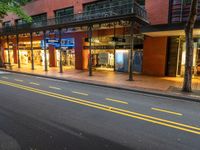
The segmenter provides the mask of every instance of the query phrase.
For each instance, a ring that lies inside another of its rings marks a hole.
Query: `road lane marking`
[[[8,77],[2,76],[3,79],[8,79]]]
[[[13,79],[18,82],[23,82],[23,80],[17,79]]]
[[[88,95],[89,94],[80,92],[74,91],[72,91],[72,93],[81,95],[88,96]]]
[[[39,86],[40,84],[33,82],[29,82],[29,84]]]
[[[63,95],[56,93],[51,92],[38,89],[26,86],[24,86],[20,84],[13,83],[1,80],[0,79],[0,84],[1,84],[13,87],[40,94],[55,98],[60,99],[78,104],[89,107],[94,108],[105,111],[110,112],[117,114],[123,115],[124,116],[133,118],[160,125],[176,129],[192,133],[200,135],[200,128],[195,126],[185,124],[159,118],[143,114],[118,108],[93,102],[86,100],[80,99],[73,97]]]
[[[180,116],[183,116],[183,114],[176,112],[163,109],[155,108],[151,108],[152,110],[166,113]]]
[[[62,89],[57,87],[51,86],[49,86],[50,89],[60,90]]]
[[[129,103],[121,100],[118,100],[110,98],[106,98],[104,99],[110,101],[124,104],[128,104]]]

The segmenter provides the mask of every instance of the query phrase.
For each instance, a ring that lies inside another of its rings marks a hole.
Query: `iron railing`
[[[133,15],[144,21],[148,22],[147,19],[147,14],[146,10],[137,3],[132,1],[131,1],[124,4],[116,5],[107,5],[107,7],[101,9],[89,11],[84,11],[86,12],[70,15],[54,18],[50,18],[46,20],[42,20],[38,22],[34,22],[30,23],[17,25],[3,28],[0,29],[0,34],[10,33],[15,32],[19,30],[23,30],[27,29],[28,30],[35,29],[39,28],[46,27],[54,26],[64,24],[66,25],[75,23],[76,25],[79,23],[83,22],[87,22],[88,23],[93,21],[96,20],[100,23],[103,20],[111,18],[116,17],[116,18],[121,16],[121,17],[129,15]]]

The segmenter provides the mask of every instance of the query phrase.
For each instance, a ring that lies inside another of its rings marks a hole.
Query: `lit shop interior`
[[[185,40],[182,40],[180,44],[180,47],[178,49],[178,53],[177,66],[178,70],[177,71],[177,75],[182,76],[184,75],[185,70],[185,66],[186,50],[186,44]],[[196,76],[200,76],[200,38],[194,38],[194,48],[193,53],[194,51],[193,60],[193,75]]]
[[[74,69],[75,67],[75,43],[74,38],[62,38],[61,41],[61,52],[62,58],[61,56],[63,68],[66,69]],[[46,47],[48,50],[47,56],[48,58],[48,62],[49,62],[48,66],[53,67],[59,67],[60,63],[60,46],[59,39],[57,38],[51,38],[53,39],[47,38],[46,41]],[[41,44],[42,49],[44,49],[44,39],[43,41],[42,39]],[[44,57],[44,54],[43,55]]]
[[[74,45],[75,47],[74,38],[63,38],[61,39],[62,61],[63,69],[74,69],[75,67],[75,52]],[[52,38],[54,39],[47,38],[46,41],[46,51],[47,65],[50,67],[59,67],[60,63],[60,46],[59,39],[57,38]],[[29,41],[19,41],[18,47],[19,49],[19,56],[21,68],[31,68],[32,59],[31,42]],[[45,57],[44,44],[44,40],[34,40],[33,43],[33,50],[34,68],[37,69],[44,69],[45,65]],[[6,63],[10,62],[12,65],[17,66],[18,61],[18,52],[16,47],[14,43],[13,42],[9,42],[9,51],[6,47],[4,51],[4,58]]]
[[[92,40],[92,65],[93,69],[98,70],[111,71],[124,72],[128,72],[129,70],[129,61],[130,41],[130,36],[120,36],[116,37],[110,36],[104,36],[100,37],[94,37]],[[134,71],[140,73],[142,72],[142,68],[143,48],[143,39],[135,39],[135,46],[133,53],[133,59],[134,57],[133,65]],[[86,50],[90,47],[85,47]],[[140,45],[141,46],[136,46],[136,45]]]
[[[4,46],[4,61],[7,63],[11,62],[9,63],[14,64],[15,62],[14,61],[14,57],[13,44],[12,42],[9,42],[9,51],[7,47],[6,49],[7,46],[8,48],[7,43],[5,48]]]
[[[31,54],[32,56],[31,49],[31,42],[19,42],[19,57],[21,65],[21,67],[27,67],[32,68],[30,67],[31,65],[32,60]],[[41,48],[40,45],[41,41],[33,41],[33,52],[34,58],[33,56],[35,68],[37,69],[37,67],[44,66],[44,52]],[[48,57],[48,52],[47,55]]]

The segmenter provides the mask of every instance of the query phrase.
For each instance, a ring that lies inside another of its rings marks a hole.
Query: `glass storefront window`
[[[64,68],[65,70],[65,68],[68,69],[74,69],[75,67],[75,49],[62,49],[62,64]],[[61,65],[60,64],[60,50],[56,50],[56,54],[57,66]]]
[[[20,50],[20,63],[23,65],[29,65],[27,64],[31,63],[31,51],[29,50]]]
[[[114,50],[93,50],[92,57],[92,61],[93,59],[92,64],[94,68],[95,66],[96,70],[114,70]]]
[[[9,55],[10,57],[10,63],[13,64],[14,62],[14,57],[13,50],[9,50],[9,53],[7,49],[6,51],[5,49],[4,54],[5,63],[9,63]]]
[[[194,49],[193,53],[194,51],[193,58],[193,67],[192,72],[194,76],[199,76],[200,74],[200,43],[196,42],[194,42]],[[179,74],[177,75],[183,76],[185,71],[186,54],[186,44],[184,41],[181,46],[183,47],[178,51],[180,51],[179,58],[180,56],[180,61],[178,61],[178,65],[179,64],[177,69],[180,70]]]
[[[128,72],[128,52],[130,51],[126,50],[116,50],[115,56],[116,62],[114,63],[116,63],[115,67],[116,71],[121,72]]]

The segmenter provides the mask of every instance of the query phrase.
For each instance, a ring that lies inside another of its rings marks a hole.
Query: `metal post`
[[[17,33],[16,38],[16,46],[18,54],[18,68],[21,68],[20,53],[19,46],[19,35]]]
[[[44,40],[44,53],[45,57],[44,55],[45,59],[45,71],[48,71],[48,67],[47,64],[48,66],[47,61],[47,57],[46,44],[46,31],[43,31],[44,38],[43,36]]]
[[[176,71],[176,76],[179,75],[179,66],[180,62],[179,64],[180,60],[180,56],[181,46],[181,36],[179,36],[178,45],[178,49],[177,60],[177,64],[176,68],[177,66]]]
[[[131,46],[129,58],[129,81],[133,81],[133,57],[134,43],[134,23],[132,20],[131,25]]]
[[[59,45],[60,51],[60,73],[63,73],[63,69],[62,60],[62,54],[61,43],[62,33],[62,29],[59,29],[59,41],[60,47]]]
[[[7,45],[8,57],[8,63],[11,64],[10,55],[9,42],[9,36],[7,34]]]
[[[34,70],[34,56],[33,43],[33,34],[34,33],[30,32],[30,36],[31,48],[31,60],[32,70]]]
[[[91,24],[88,28],[88,33],[89,47],[89,76],[92,76],[92,27]]]
[[[116,65],[116,33],[115,22],[114,24],[114,71],[116,71],[116,67],[115,69]]]

